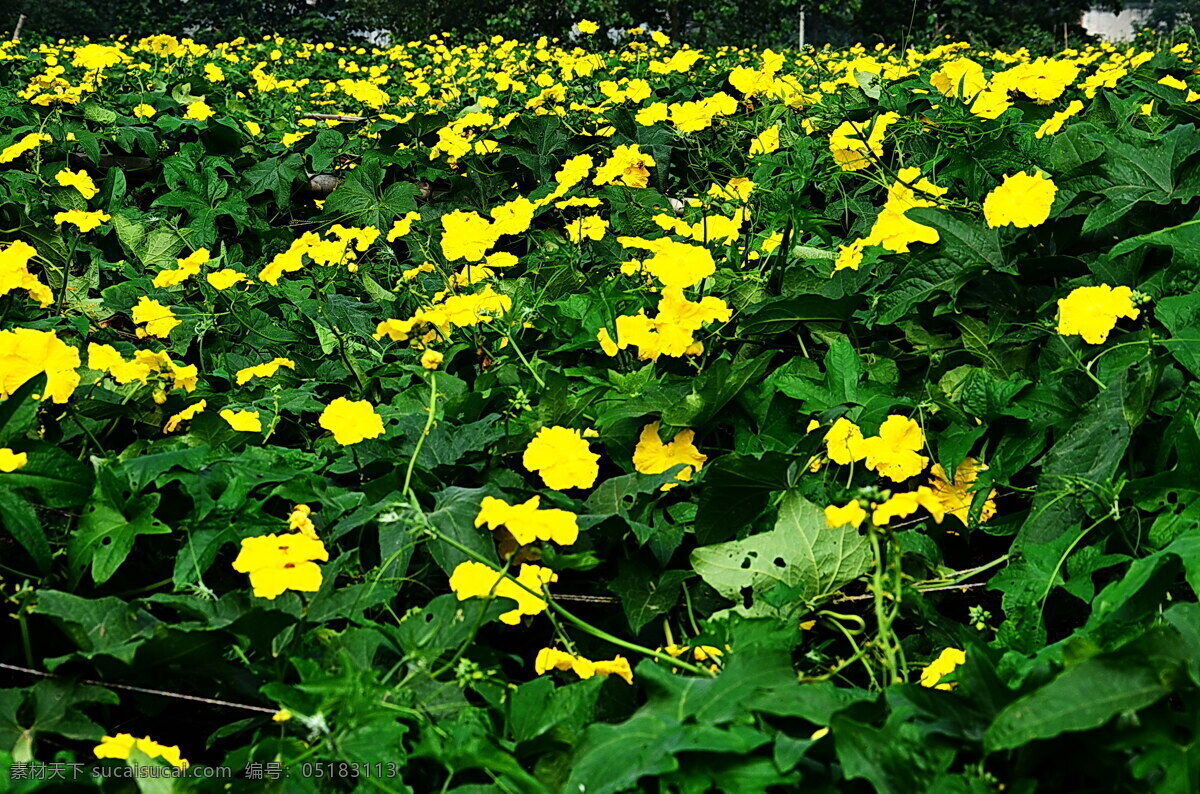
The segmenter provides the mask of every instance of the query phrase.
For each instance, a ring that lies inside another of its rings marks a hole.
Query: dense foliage
[[[379,50],[279,39],[208,46],[161,35],[136,42],[0,46],[0,591],[3,595],[0,760],[13,793],[57,785],[31,778],[34,762],[235,768],[235,780],[137,780],[141,790],[378,790],[404,792],[1194,791],[1200,707],[1200,386],[1200,79],[1188,44],[1157,51],[1095,47],[1046,58],[949,44],[925,51],[688,49],[636,32],[616,51],[585,35],[578,47],[501,39],[471,47],[437,39]],[[254,781],[276,763],[291,777]]]
[[[530,40],[539,35],[564,36],[572,33],[574,21],[582,17],[605,20],[607,34],[640,24],[662,31],[674,40],[697,46],[796,46],[802,34],[805,43],[845,45],[855,42],[940,45],[949,37],[984,47],[1053,49],[1088,41],[1080,20],[1089,8],[1120,10],[1120,0],[1005,0],[913,0],[907,4],[876,0],[755,0],[572,0],[566,3],[543,0],[445,0],[435,3],[394,0],[164,0],[10,0],[0,8],[0,31],[11,31],[23,13],[26,34],[56,37],[176,34],[215,44],[239,36],[280,35],[347,42],[421,39],[433,35],[453,35],[457,41],[481,41],[496,35]],[[1196,24],[1197,0],[1158,0],[1148,26],[1161,33]]]

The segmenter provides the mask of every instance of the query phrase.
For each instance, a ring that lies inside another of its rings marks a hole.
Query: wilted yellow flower
[[[197,415],[205,410],[207,406],[206,400],[201,400],[196,403],[185,408],[179,412],[171,416],[164,427],[164,433],[171,433],[178,429],[183,422],[191,420]]]
[[[422,367],[428,370],[436,370],[442,363],[444,359],[444,354],[432,348],[426,348],[423,352],[420,358],[420,363]]]
[[[953,481],[949,480],[941,464],[934,464],[930,469],[930,484],[934,497],[940,502],[944,512],[955,516],[963,523],[967,525],[971,506],[975,496],[973,489],[979,473],[987,468],[976,459],[967,457],[957,467]],[[996,514],[996,505],[994,499],[996,491],[992,489],[983,505],[980,517],[981,524],[987,521]]]

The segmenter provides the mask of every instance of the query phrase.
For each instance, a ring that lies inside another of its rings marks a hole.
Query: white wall
[[[1090,34],[1099,36],[1108,41],[1123,41],[1132,39],[1134,35],[1144,24],[1150,13],[1150,7],[1146,6],[1127,8],[1119,13],[1090,10],[1084,14],[1082,24],[1086,31]]]

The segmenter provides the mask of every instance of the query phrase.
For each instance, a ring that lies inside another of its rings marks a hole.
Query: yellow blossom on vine
[[[940,683],[943,678],[950,674],[959,666],[965,663],[966,656],[964,651],[954,648],[945,648],[934,661],[922,669],[919,682],[922,687],[949,690],[955,687],[953,683]]]
[[[675,476],[678,481],[690,481],[694,472],[700,469],[707,460],[707,456],[701,453],[693,442],[695,433],[690,429],[685,429],[678,432],[670,442],[663,444],[659,432],[661,423],[657,421],[643,427],[633,455],[633,461],[635,468],[639,473],[651,475],[664,473],[681,464],[686,464]],[[667,491],[675,483],[666,483],[662,489]]]
[[[509,625],[517,625],[522,615],[537,615],[548,607],[547,600],[535,594],[544,592],[545,585],[557,581],[557,575],[551,569],[531,564],[522,564],[514,581],[499,571],[483,563],[472,561],[466,561],[459,564],[451,574],[449,584],[458,599],[496,597],[511,599],[517,603],[515,608],[500,615],[500,620]]]
[[[241,550],[232,565],[235,571],[248,574],[255,596],[272,600],[287,590],[306,592],[315,592],[320,589],[322,582],[322,573],[317,561],[328,561],[329,556],[323,542],[300,533],[281,535],[270,534],[265,536],[244,538],[241,542]]]
[[[335,442],[343,446],[353,445],[364,440],[376,438],[385,433],[382,419],[368,400],[352,401],[340,396],[326,406],[319,419],[319,426],[333,433]]]
[[[580,430],[557,426],[541,428],[527,446],[522,457],[522,463],[527,470],[538,473],[547,487],[556,490],[566,490],[570,488],[591,488],[599,473],[599,455],[592,453]]]
[[[152,759],[161,758],[176,768],[186,769],[190,763],[181,757],[181,749],[177,746],[166,746],[158,743],[147,737],[138,739],[127,733],[121,733],[114,737],[105,735],[99,744],[93,748],[93,753],[97,759],[127,760],[134,748]]]
[[[1102,283],[1098,286],[1077,287],[1066,297],[1058,301],[1059,317],[1057,330],[1060,335],[1079,335],[1087,344],[1104,344],[1119,318],[1137,319],[1140,312],[1133,304],[1133,291],[1127,286],[1112,287]]]
[[[491,531],[504,526],[519,544],[526,545],[536,540],[551,541],[560,545],[571,545],[577,540],[579,532],[576,514],[556,508],[540,508],[540,496],[533,496],[524,503],[512,505],[501,499],[485,496],[481,502],[480,509],[474,521],[476,527],[487,526]]]

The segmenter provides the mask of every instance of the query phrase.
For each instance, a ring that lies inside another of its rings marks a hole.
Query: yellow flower
[[[864,439],[858,446],[868,468],[896,482],[902,481],[923,471],[929,459],[917,453],[923,448],[925,440],[920,426],[912,419],[898,415],[890,415],[882,424],[877,436]]]
[[[27,464],[27,453],[24,452],[16,453],[11,449],[7,447],[0,447],[0,472],[7,473],[11,473],[23,467]]]
[[[557,575],[552,570],[538,565],[522,564],[514,582],[500,572],[485,564],[474,561],[467,561],[459,564],[451,574],[449,585],[460,601],[475,597],[502,597],[516,601],[517,607],[500,615],[500,620],[509,625],[517,625],[522,615],[537,615],[548,607],[546,599],[534,594],[543,592],[546,584],[557,581]]]
[[[238,370],[235,376],[237,385],[242,385],[254,378],[269,378],[274,376],[282,366],[295,371],[295,363],[288,358],[276,357],[272,361]]]
[[[133,310],[132,318],[135,324],[144,324],[144,328],[137,328],[137,336],[141,338],[147,336],[162,338],[167,338],[172,330],[179,325],[180,321],[176,319],[172,309],[155,300],[142,296]]]
[[[292,512],[288,518],[289,529],[312,539],[317,539],[315,525],[311,519],[312,510],[307,504],[299,504],[294,507]]]
[[[77,49],[74,54],[72,64],[90,71],[101,70],[118,64],[127,58],[120,49],[110,46],[95,44],[88,44]]]
[[[282,723],[290,721],[293,717],[292,712],[285,708],[279,710],[272,715],[272,720],[277,723]]]
[[[650,173],[649,168],[656,165],[654,159],[647,153],[641,152],[638,144],[617,146],[606,162],[597,169],[593,185],[620,184],[627,187],[640,188],[647,187]]]
[[[596,337],[604,353],[609,356],[616,356],[619,351],[619,347],[612,338],[607,328],[601,328],[598,332]]]
[[[322,572],[316,561],[328,561],[329,555],[322,541],[297,533],[284,535],[271,534],[264,536],[245,538],[241,541],[241,549],[232,566],[236,572],[249,574],[254,596],[272,600],[287,590],[317,592],[322,584]]]
[[[595,22],[586,19],[582,19],[576,23],[578,31],[586,35],[590,35],[596,33],[599,29],[599,25]]]
[[[919,507],[923,507],[930,512],[936,522],[940,524],[945,514],[943,506],[931,489],[925,486],[920,486],[915,491],[903,493],[894,494],[881,504],[875,507],[872,514],[872,521],[875,526],[885,526],[894,518],[904,518],[915,512]]]
[[[181,752],[178,746],[167,746],[159,744],[148,737],[136,739],[130,734],[121,733],[114,737],[105,735],[99,744],[93,748],[94,756],[100,759],[111,759],[126,760],[134,748],[150,758],[161,758],[177,768],[186,769],[190,763],[181,757]]]
[[[930,469],[930,486],[934,496],[940,502],[944,512],[955,516],[964,524],[968,523],[970,510],[975,494],[973,488],[979,472],[988,468],[974,458],[965,458],[957,468],[953,481],[949,480],[941,464],[934,464]],[[993,488],[989,493],[981,512],[980,523],[987,521],[996,514],[996,505],[994,499],[996,492]]]
[[[1035,133],[1035,138],[1039,139],[1047,135],[1053,135],[1060,131],[1067,119],[1079,113],[1084,107],[1082,102],[1078,100],[1073,100],[1065,109],[1056,113],[1044,122]]]
[[[335,441],[342,446],[352,445],[367,439],[372,439],[385,434],[382,418],[376,413],[371,403],[365,400],[353,401],[340,397],[330,403],[323,411],[319,419],[319,426],[333,433]]]
[[[428,370],[437,370],[444,360],[444,354],[431,348],[425,349],[420,358],[420,363],[422,367]]]
[[[608,222],[599,215],[589,215],[569,222],[565,228],[566,233],[571,242],[578,244],[585,239],[597,241],[603,238],[609,226]]]
[[[53,219],[56,224],[68,223],[74,225],[82,232],[89,232],[112,219],[110,215],[101,211],[85,211],[73,209],[55,214]]]
[[[752,158],[757,155],[770,153],[778,150],[780,143],[779,129],[778,125],[773,125],[752,139],[749,149],[749,156]]]
[[[183,283],[200,272],[203,265],[210,260],[210,252],[204,248],[200,248],[187,257],[176,259],[176,268],[159,272],[153,279],[153,286],[160,288],[168,288]]]
[[[133,108],[133,112],[136,117],[140,119],[150,118],[156,114],[156,109],[152,106],[146,103],[142,103],[137,105]]]
[[[643,427],[633,455],[633,461],[635,468],[639,473],[651,475],[664,473],[680,464],[687,464],[674,477],[680,481],[689,481],[695,471],[701,469],[708,457],[701,453],[693,443],[694,431],[690,429],[680,430],[668,444],[663,443],[659,435],[660,423],[657,421]],[[667,490],[675,484],[667,483],[662,489]]]
[[[1053,181],[1046,175],[1039,173],[1032,175],[1025,172],[1020,172],[1014,175],[1005,175],[1003,183],[988,194],[983,203],[984,214],[989,227],[998,227],[1008,225],[1023,228],[1038,226],[1048,219],[1057,190]]]
[[[953,688],[954,683],[939,683],[941,679],[953,672],[957,667],[965,662],[965,651],[953,648],[945,648],[938,657],[921,671],[920,678],[921,687],[949,690]]]
[[[1111,287],[1105,284],[1076,288],[1065,298],[1058,300],[1059,316],[1057,330],[1060,335],[1080,335],[1088,344],[1103,344],[1121,316],[1136,320],[1140,312],[1133,304],[1131,288],[1125,286]]]
[[[0,399],[6,398],[37,374],[43,372],[47,373],[47,383],[41,397],[60,404],[67,402],[81,380],[77,370],[81,365],[79,350],[58,339],[55,332],[21,328],[11,330],[0,330]]]
[[[75,187],[85,200],[90,200],[99,192],[90,176],[85,170],[73,171],[64,168],[56,173],[55,178],[59,185]]]
[[[474,523],[477,528],[485,525],[492,531],[503,525],[520,545],[526,545],[536,540],[552,541],[560,545],[570,545],[576,541],[579,533],[576,515],[568,511],[555,508],[540,509],[540,496],[534,496],[523,504],[511,505],[501,499],[484,496]]]
[[[870,165],[873,154],[876,159],[883,155],[883,141],[887,128],[901,117],[896,112],[886,112],[878,116],[870,122],[843,121],[831,135],[829,145],[831,153],[842,170],[860,170]]]
[[[670,115],[670,111],[667,103],[655,102],[640,109],[635,115],[635,120],[639,125],[646,126],[651,126],[659,122],[666,120]]]
[[[499,234],[493,227],[492,223],[475,212],[457,210],[441,217],[443,233],[440,243],[443,253],[449,261],[464,259],[470,262],[480,261],[491,247],[495,244]]]
[[[246,281],[248,277],[244,274],[231,268],[225,268],[219,271],[212,272],[206,275],[206,279],[210,285],[219,291],[223,291],[242,281]]]
[[[395,220],[386,237],[387,242],[391,242],[404,237],[410,233],[414,222],[420,219],[420,213],[413,211]]]
[[[864,438],[860,428],[854,423],[840,416],[825,435],[824,439],[829,458],[836,463],[844,465],[864,459],[865,455],[861,448]]]
[[[632,672],[628,660],[620,656],[608,661],[591,661],[583,657],[552,648],[542,648],[535,658],[535,671],[539,676],[553,669],[572,671],[582,679],[588,679],[596,675],[606,676],[616,675],[632,685]]]
[[[53,294],[48,286],[40,281],[28,268],[30,260],[39,254],[35,248],[22,241],[15,241],[0,250],[0,296],[18,289],[24,290],[44,308],[53,303]]]
[[[715,272],[715,262],[711,253],[704,247],[667,239],[649,240],[633,237],[618,237],[617,241],[623,246],[646,250],[654,254],[643,262],[643,268],[666,287],[674,287],[684,289],[695,285]]]
[[[234,411],[230,409],[224,409],[220,411],[219,416],[226,421],[233,430],[241,432],[262,432],[262,426],[259,412],[248,410]]]
[[[171,416],[164,427],[164,433],[171,433],[178,429],[183,422],[191,420],[197,415],[205,410],[207,406],[206,400],[201,400],[196,403],[185,408],[181,411]]]
[[[958,58],[947,63],[930,77],[930,82],[943,96],[966,99],[974,96],[984,89],[987,83],[982,66],[969,58]]]
[[[0,152],[0,164],[10,163],[22,155],[37,148],[44,142],[48,142],[52,140],[50,135],[36,133],[29,133]]]
[[[599,472],[599,456],[591,451],[588,444],[579,430],[558,426],[541,428],[525,449],[522,460],[524,466],[527,470],[538,473],[547,487],[561,491],[572,487],[589,488],[594,484]]]
[[[187,119],[203,121],[214,115],[214,111],[202,99],[189,104],[184,117]]]
[[[858,528],[868,515],[857,500],[850,500],[846,505],[839,507],[832,505],[826,507],[824,511],[827,527],[836,528],[848,525]]]

